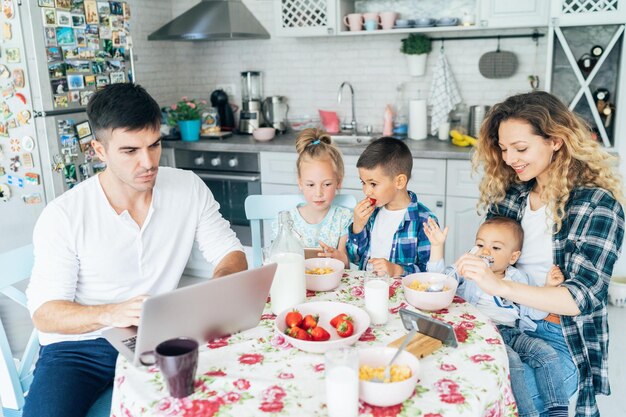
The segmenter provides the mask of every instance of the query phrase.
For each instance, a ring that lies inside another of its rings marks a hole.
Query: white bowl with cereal
[[[456,280],[453,276],[447,276],[443,274],[426,272],[424,273],[416,273],[408,275],[402,278],[403,289],[405,297],[408,303],[419,309],[429,311],[436,311],[447,307],[452,303],[458,284]],[[428,291],[433,282],[439,282],[443,279],[443,289],[440,291]]]
[[[306,286],[306,290],[319,291],[328,291],[333,290],[339,286],[344,270],[344,264],[342,261],[332,258],[311,258],[305,260],[304,264],[305,268]]]
[[[371,347],[369,348],[359,349],[359,398],[369,404],[377,406],[388,406],[400,404],[412,396],[418,379],[419,369],[419,360],[412,354],[406,351],[402,351],[390,369],[391,380],[384,382],[373,382],[372,378],[377,377],[382,380],[384,373],[384,369],[398,349],[385,347]]]

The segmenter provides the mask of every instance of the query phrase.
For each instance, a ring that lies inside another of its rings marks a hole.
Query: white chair
[[[289,210],[295,207],[299,204],[305,202],[304,197],[300,194],[288,194],[284,195],[251,195],[246,198],[245,203],[245,211],[247,219],[250,220],[253,252],[253,267],[259,267],[262,263],[262,253],[261,224],[262,220],[272,220],[277,218],[279,212],[283,210]],[[340,194],[335,197],[333,204],[351,209],[355,208],[356,200],[353,195],[345,194]]]
[[[22,415],[25,397],[33,378],[33,371],[39,348],[37,332],[33,329],[21,359],[14,358],[8,339],[4,324],[0,317],[0,351],[2,355],[2,361],[0,361],[0,402],[2,406],[2,415],[9,417],[18,417]],[[27,245],[22,247],[0,254],[0,292],[26,309],[26,295],[14,285],[29,278],[34,262],[33,245]],[[87,417],[102,417],[110,415],[112,387],[102,394],[90,409]]]

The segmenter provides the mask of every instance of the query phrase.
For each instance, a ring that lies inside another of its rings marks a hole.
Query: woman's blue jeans
[[[563,378],[563,386],[569,399],[577,392],[579,379],[577,367],[574,362],[562,333],[562,326],[543,320],[535,321],[537,328],[534,332],[525,332],[530,336],[540,338],[547,342],[557,352],[559,359],[558,364],[561,370],[561,374]],[[524,364],[525,370],[524,374],[527,388],[536,408],[541,414],[541,416],[547,416],[547,408],[539,394],[539,390],[532,369],[529,365]]]
[[[103,338],[92,340],[64,342],[55,343],[41,347],[39,356],[34,372],[34,378],[27,396],[23,412],[23,417],[71,417],[85,416],[92,405],[105,390],[113,383],[118,352]]]

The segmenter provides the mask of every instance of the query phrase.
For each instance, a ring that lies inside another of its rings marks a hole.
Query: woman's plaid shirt
[[[565,281],[562,285],[568,289],[579,308],[580,312],[578,316],[560,316],[564,336],[579,372],[578,399],[576,409],[576,416],[600,416],[594,395],[599,394],[610,395],[608,376],[608,344],[609,340],[607,306],[608,288],[614,265],[619,255],[624,235],[624,212],[622,207],[608,191],[598,188],[577,188],[572,191],[566,206],[566,213],[561,230],[553,236],[553,262],[560,267],[565,276]],[[512,186],[503,200],[490,209],[487,217],[499,215],[521,220],[533,182]]]

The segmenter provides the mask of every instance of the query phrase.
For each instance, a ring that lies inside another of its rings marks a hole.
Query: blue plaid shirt
[[[408,191],[411,201],[407,209],[404,219],[400,224],[393,238],[391,253],[388,260],[403,267],[404,274],[408,274],[426,270],[426,265],[430,256],[430,242],[424,232],[423,225],[429,217],[433,217],[437,222],[435,215],[424,205],[419,202],[415,193]],[[358,265],[360,270],[364,270],[370,258],[370,237],[379,208],[375,208],[364,229],[358,234],[353,233],[353,223],[348,226],[349,234],[346,246],[350,261]]]
[[[596,394],[610,395],[608,376],[608,345],[609,337],[607,303],[608,288],[614,265],[619,255],[624,235],[624,214],[622,206],[605,189],[580,187],[573,189],[565,208],[566,213],[561,230],[553,236],[553,253],[554,263],[559,266],[565,277],[563,285],[569,290],[580,311],[579,316],[561,316],[562,331],[579,373],[578,397],[576,408],[576,416],[600,416],[595,397]],[[532,182],[512,186],[503,200],[490,209],[487,217],[498,215],[509,217],[521,221],[528,196],[533,185]]]

